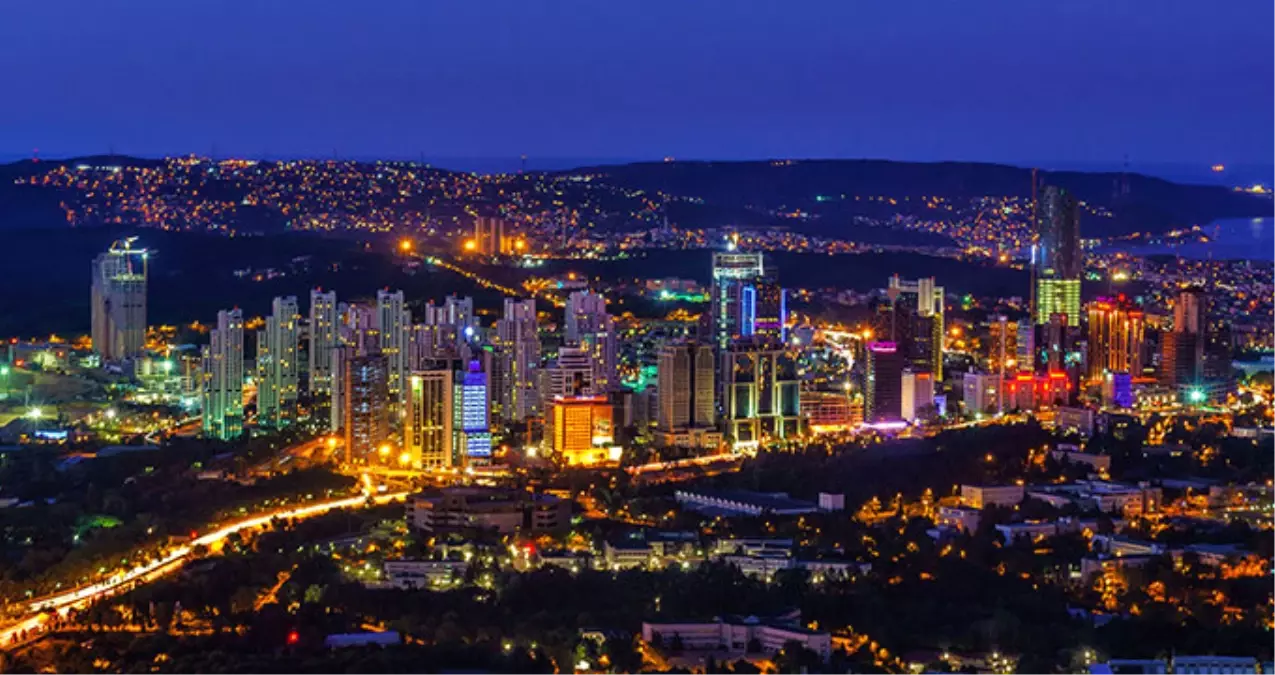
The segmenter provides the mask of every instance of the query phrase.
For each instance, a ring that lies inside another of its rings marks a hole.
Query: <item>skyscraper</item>
[[[337,345],[337,325],[338,321],[336,293],[313,289],[310,295],[309,326],[310,342],[308,355],[309,369],[309,392],[330,397],[333,385],[333,353]]]
[[[1174,318],[1172,331],[1161,335],[1161,363],[1160,380],[1163,384],[1177,388],[1202,385],[1206,358],[1208,315],[1207,298],[1200,288],[1188,287],[1180,290],[1174,302]]]
[[[345,439],[346,463],[368,464],[376,462],[380,454],[380,446],[390,438],[389,417],[388,360],[383,354],[375,353],[366,355],[341,357],[343,392],[341,406]]]
[[[1144,313],[1126,300],[1123,296],[1113,298],[1099,298],[1088,305],[1088,377],[1090,381],[1101,381],[1106,373],[1123,373],[1140,377],[1142,369],[1141,349],[1145,336],[1145,326]]]
[[[617,371],[618,363],[616,325],[613,317],[607,312],[605,299],[602,295],[589,291],[576,291],[569,294],[564,313],[564,337],[568,345],[584,348],[588,353],[594,370],[592,378],[595,390],[600,394],[616,387],[617,381]]]
[[[296,406],[298,391],[298,330],[300,318],[298,302],[295,296],[275,297],[272,302],[272,314],[266,318],[264,330],[258,331],[256,364],[258,384],[257,393],[257,422],[260,426],[279,429],[289,426],[296,420]]]
[[[728,435],[736,448],[756,447],[763,438],[784,439],[800,434],[801,417],[799,383],[794,355],[785,349],[739,343],[721,353],[721,387],[724,433]]]
[[[893,275],[889,281],[887,292],[894,306],[894,321],[907,323],[906,329],[892,337],[903,351],[905,358],[915,369],[932,373],[937,381],[942,381],[945,325],[945,289],[937,285],[933,277],[914,280],[901,280],[898,275]]]
[[[505,298],[504,318],[497,322],[496,329],[495,349],[504,356],[498,361],[508,369],[501,376],[507,384],[500,391],[509,393],[507,399],[502,401],[501,408],[505,419],[519,421],[538,415],[541,409],[538,391],[539,368],[541,353],[535,303],[534,299],[517,300]]]
[[[1065,189],[1047,185],[1041,194],[1036,225],[1036,243],[1033,248],[1033,255],[1035,324],[1039,326],[1047,324],[1052,314],[1065,315],[1067,326],[1078,326],[1080,318],[1080,284],[1083,271],[1083,257],[1080,246],[1079,204],[1073,195]]]
[[[406,421],[404,427],[403,456],[412,468],[437,469],[462,468],[464,463],[453,438],[454,421],[453,406],[454,401],[453,374],[451,368],[437,368],[413,372],[410,376],[410,386],[406,400]]]
[[[467,465],[484,465],[490,463],[492,451],[492,437],[490,427],[487,374],[482,371],[480,361],[469,361],[466,371],[462,373],[454,385],[453,406],[453,444],[462,462]]]
[[[721,434],[716,431],[715,374],[717,366],[712,347],[706,344],[684,343],[663,345],[659,350],[657,370],[658,407],[657,420],[657,444],[664,446],[701,447],[715,447],[720,443]]]
[[[404,294],[400,291],[393,292],[382,290],[377,293],[377,326],[380,332],[380,350],[387,360],[390,403],[393,410],[400,410],[404,396],[404,387],[407,375],[408,340],[411,323],[410,311],[404,307]]]
[[[892,342],[878,341],[868,345],[865,384],[865,420],[870,423],[897,421],[902,418],[902,377],[905,361],[896,344]]]
[[[241,436],[243,429],[243,389],[244,369],[243,346],[243,318],[240,309],[218,312],[217,327],[210,331],[210,344],[203,349],[203,430],[206,436],[223,440],[229,440]]]
[[[934,379],[931,373],[906,369],[902,372],[901,395],[901,417],[908,422],[916,421],[934,412]]]
[[[785,342],[787,313],[785,292],[778,284],[775,266],[769,265],[763,253],[731,252],[714,252],[712,260],[711,329],[717,347],[724,349],[734,340],[752,337],[757,341],[775,344]]]
[[[93,347],[104,361],[114,361],[134,357],[141,353],[145,345],[147,326],[147,249],[133,247],[136,237],[114,242],[107,251],[96,257],[92,264],[91,303],[91,335]]]

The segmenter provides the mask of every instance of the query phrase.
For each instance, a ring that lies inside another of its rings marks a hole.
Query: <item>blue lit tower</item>
[[[487,374],[482,371],[480,361],[474,360],[469,362],[467,370],[454,383],[453,420],[454,447],[463,462],[472,465],[484,465],[490,463],[492,451],[492,438],[489,419]]]
[[[785,327],[787,316],[785,291],[778,283],[776,269],[762,253],[738,252],[732,242],[728,251],[714,253],[712,261],[711,330],[715,344],[721,349],[727,348],[732,341],[749,338],[756,342],[781,343],[786,341]]]

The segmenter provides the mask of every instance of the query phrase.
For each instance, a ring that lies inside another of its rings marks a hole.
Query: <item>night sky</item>
[[[1102,162],[1128,155],[1138,162],[1269,162],[1274,144],[1272,0],[861,1],[665,0],[354,1],[100,0],[37,2],[5,0],[0,10],[0,158],[27,155],[35,147],[48,156],[114,151],[142,155],[196,152],[260,156],[453,157],[709,158],[816,157]]]

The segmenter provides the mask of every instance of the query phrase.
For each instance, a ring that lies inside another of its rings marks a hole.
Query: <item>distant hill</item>
[[[953,243],[944,231],[871,226],[900,217],[968,223],[976,218],[971,199],[1031,196],[1031,170],[1007,165],[953,162],[920,163],[879,160],[782,160],[725,162],[707,161],[650,162],[577,168],[569,171],[532,172],[485,184],[479,192],[438,187],[441,183],[471,181],[467,174],[439,169],[413,169],[434,183],[433,191],[413,188],[412,198],[398,199],[399,188],[381,179],[379,163],[311,161],[315,174],[328,179],[297,191],[288,186],[247,203],[248,183],[194,173],[187,179],[170,181],[155,198],[178,204],[212,200],[234,205],[224,211],[224,225],[241,231],[282,232],[290,220],[336,212],[363,216],[374,210],[401,219],[404,213],[430,211],[434,217],[470,217],[472,206],[491,211],[501,203],[515,202],[528,211],[548,209],[550,202],[589,213],[589,221],[601,231],[625,231],[651,227],[655,221],[634,218],[635,212],[649,209],[644,195],[657,192],[678,197],[662,207],[661,215],[677,226],[691,228],[734,227],[775,228],[877,244],[946,245]],[[1094,238],[1138,232],[1158,233],[1180,226],[1206,223],[1220,218],[1270,216],[1271,201],[1217,186],[1186,185],[1137,174],[1041,171],[1039,184],[1066,187],[1091,206],[1110,213],[1112,217],[1083,215],[1082,236]],[[26,160],[0,166],[0,230],[59,227],[67,224],[67,211],[84,211],[85,194],[50,186],[14,183],[65,165],[160,167],[167,161],[114,155],[38,161]],[[929,208],[924,197],[945,199],[952,211]],[[102,206],[103,192],[94,195],[96,215],[118,213]],[[585,173],[593,178],[586,182],[555,180]],[[278,168],[278,163],[262,162],[261,167]],[[127,212],[117,224],[130,225]]]
[[[702,199],[720,208],[799,209],[829,217],[859,215],[879,217],[924,214],[922,203],[903,203],[903,197],[939,196],[956,201],[988,196],[1031,196],[1031,170],[1000,164],[953,162],[918,163],[881,160],[785,160],[728,162],[702,161],[649,162],[612,166],[585,167],[561,174],[593,174],[600,180],[620,186]],[[1215,186],[1185,185],[1137,174],[1041,171],[1039,185],[1055,185],[1071,190],[1080,200],[1112,211],[1114,218],[1088,219],[1081,224],[1086,238],[1138,232],[1161,232],[1181,225],[1202,224],[1220,218],[1270,216],[1271,201]],[[820,198],[844,195],[893,197],[898,204]],[[1116,190],[1125,182],[1128,192]]]

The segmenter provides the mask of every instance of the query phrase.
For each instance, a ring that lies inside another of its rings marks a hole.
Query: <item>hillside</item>
[[[921,197],[940,197],[953,201],[966,201],[988,196],[1029,198],[1031,194],[1031,170],[1007,165],[951,162],[921,163],[878,160],[743,161],[739,162],[655,162],[581,168],[569,173],[594,175],[603,182],[627,188],[696,198],[720,208],[750,208],[756,210],[804,210],[829,220],[858,215],[884,219],[896,215],[924,215],[925,209]],[[1113,218],[1083,218],[1082,229],[1088,238],[1136,232],[1162,232],[1177,226],[1204,223],[1220,218],[1269,216],[1271,201],[1219,187],[1179,184],[1138,174],[1061,172],[1039,172],[1039,184],[1066,187],[1087,203],[1111,211]],[[840,196],[881,196],[895,199],[897,203],[847,199]],[[1121,181],[1127,181],[1128,193],[1116,193]]]

